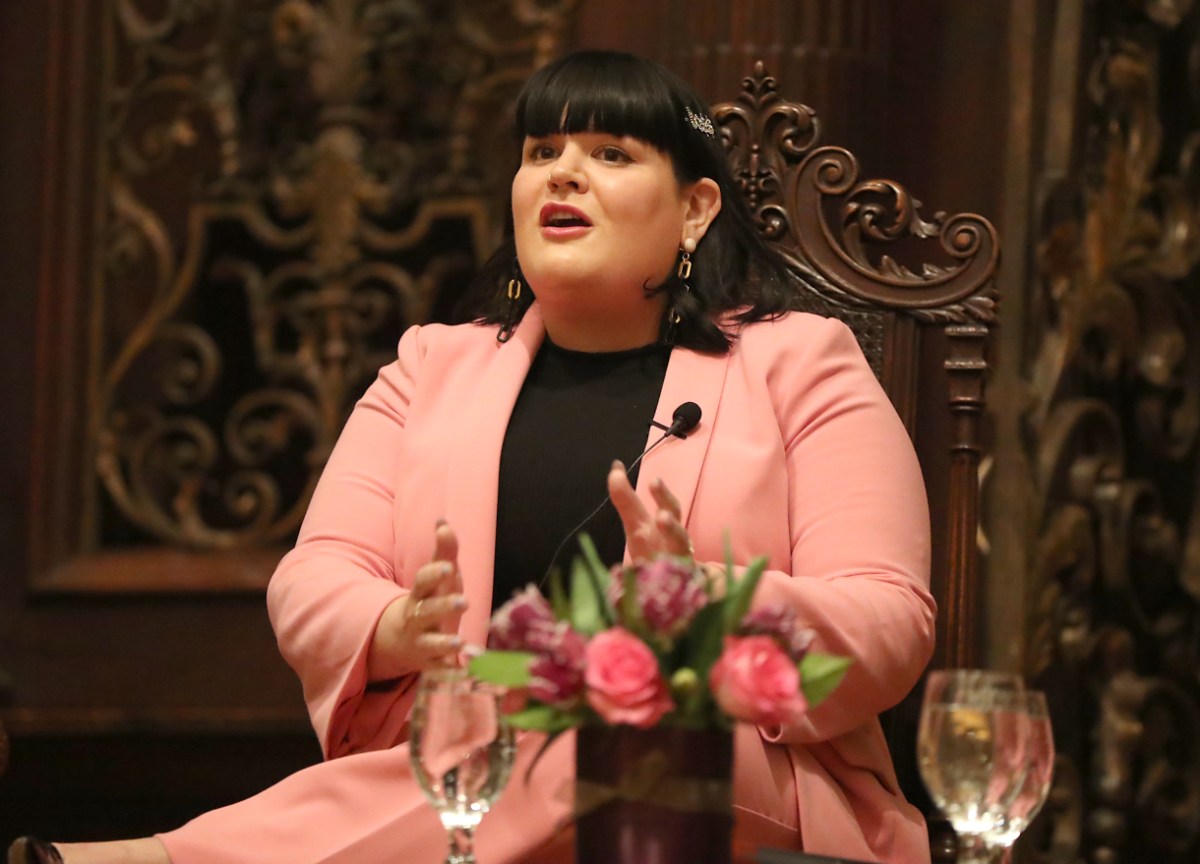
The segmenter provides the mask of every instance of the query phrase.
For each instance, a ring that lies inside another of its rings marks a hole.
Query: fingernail
[[[614,460],[611,466],[610,470],[624,471],[624,467],[623,463],[619,460]]]
[[[439,574],[443,576],[447,576],[452,575],[453,571],[452,565],[447,562],[443,562],[439,568]]]
[[[462,649],[462,653],[468,657],[474,657],[482,655],[485,651],[484,647],[474,644],[467,644]]]
[[[463,610],[467,608],[467,601],[465,597],[458,596],[453,603],[453,608],[457,610]]]
[[[447,520],[443,517],[439,517],[435,523],[435,528],[440,528],[448,524]]]

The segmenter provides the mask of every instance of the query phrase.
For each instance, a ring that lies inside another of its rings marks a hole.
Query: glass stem
[[[446,864],[475,864],[475,859],[473,847],[473,828],[463,827],[448,827],[449,853]]]
[[[959,852],[956,864],[991,864],[1000,860],[1000,849],[993,850],[986,841],[984,837],[979,835],[959,835]]]

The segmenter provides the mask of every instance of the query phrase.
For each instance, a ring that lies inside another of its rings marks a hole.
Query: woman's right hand
[[[387,681],[432,667],[455,665],[463,643],[457,632],[462,613],[467,607],[457,562],[457,540],[451,528],[441,521],[436,528],[434,559],[417,571],[411,592],[388,605],[379,620],[367,657],[367,675],[370,682]]]

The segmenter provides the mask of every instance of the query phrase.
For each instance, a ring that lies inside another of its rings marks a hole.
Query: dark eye
[[[531,142],[527,149],[526,154],[527,158],[534,161],[538,161],[548,159],[553,159],[557,153],[556,149],[548,143],[543,141]]]
[[[622,149],[614,145],[606,145],[596,150],[596,155],[599,160],[603,162],[616,163],[627,163],[631,161],[631,157]]]

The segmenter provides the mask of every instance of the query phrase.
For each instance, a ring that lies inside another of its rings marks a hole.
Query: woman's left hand
[[[664,553],[672,555],[690,557],[693,553],[691,540],[681,522],[681,510],[678,500],[661,479],[652,480],[650,490],[657,507],[654,513],[650,513],[636,494],[620,461],[615,461],[607,478],[609,495],[622,521],[631,558],[635,561],[645,560]]]

